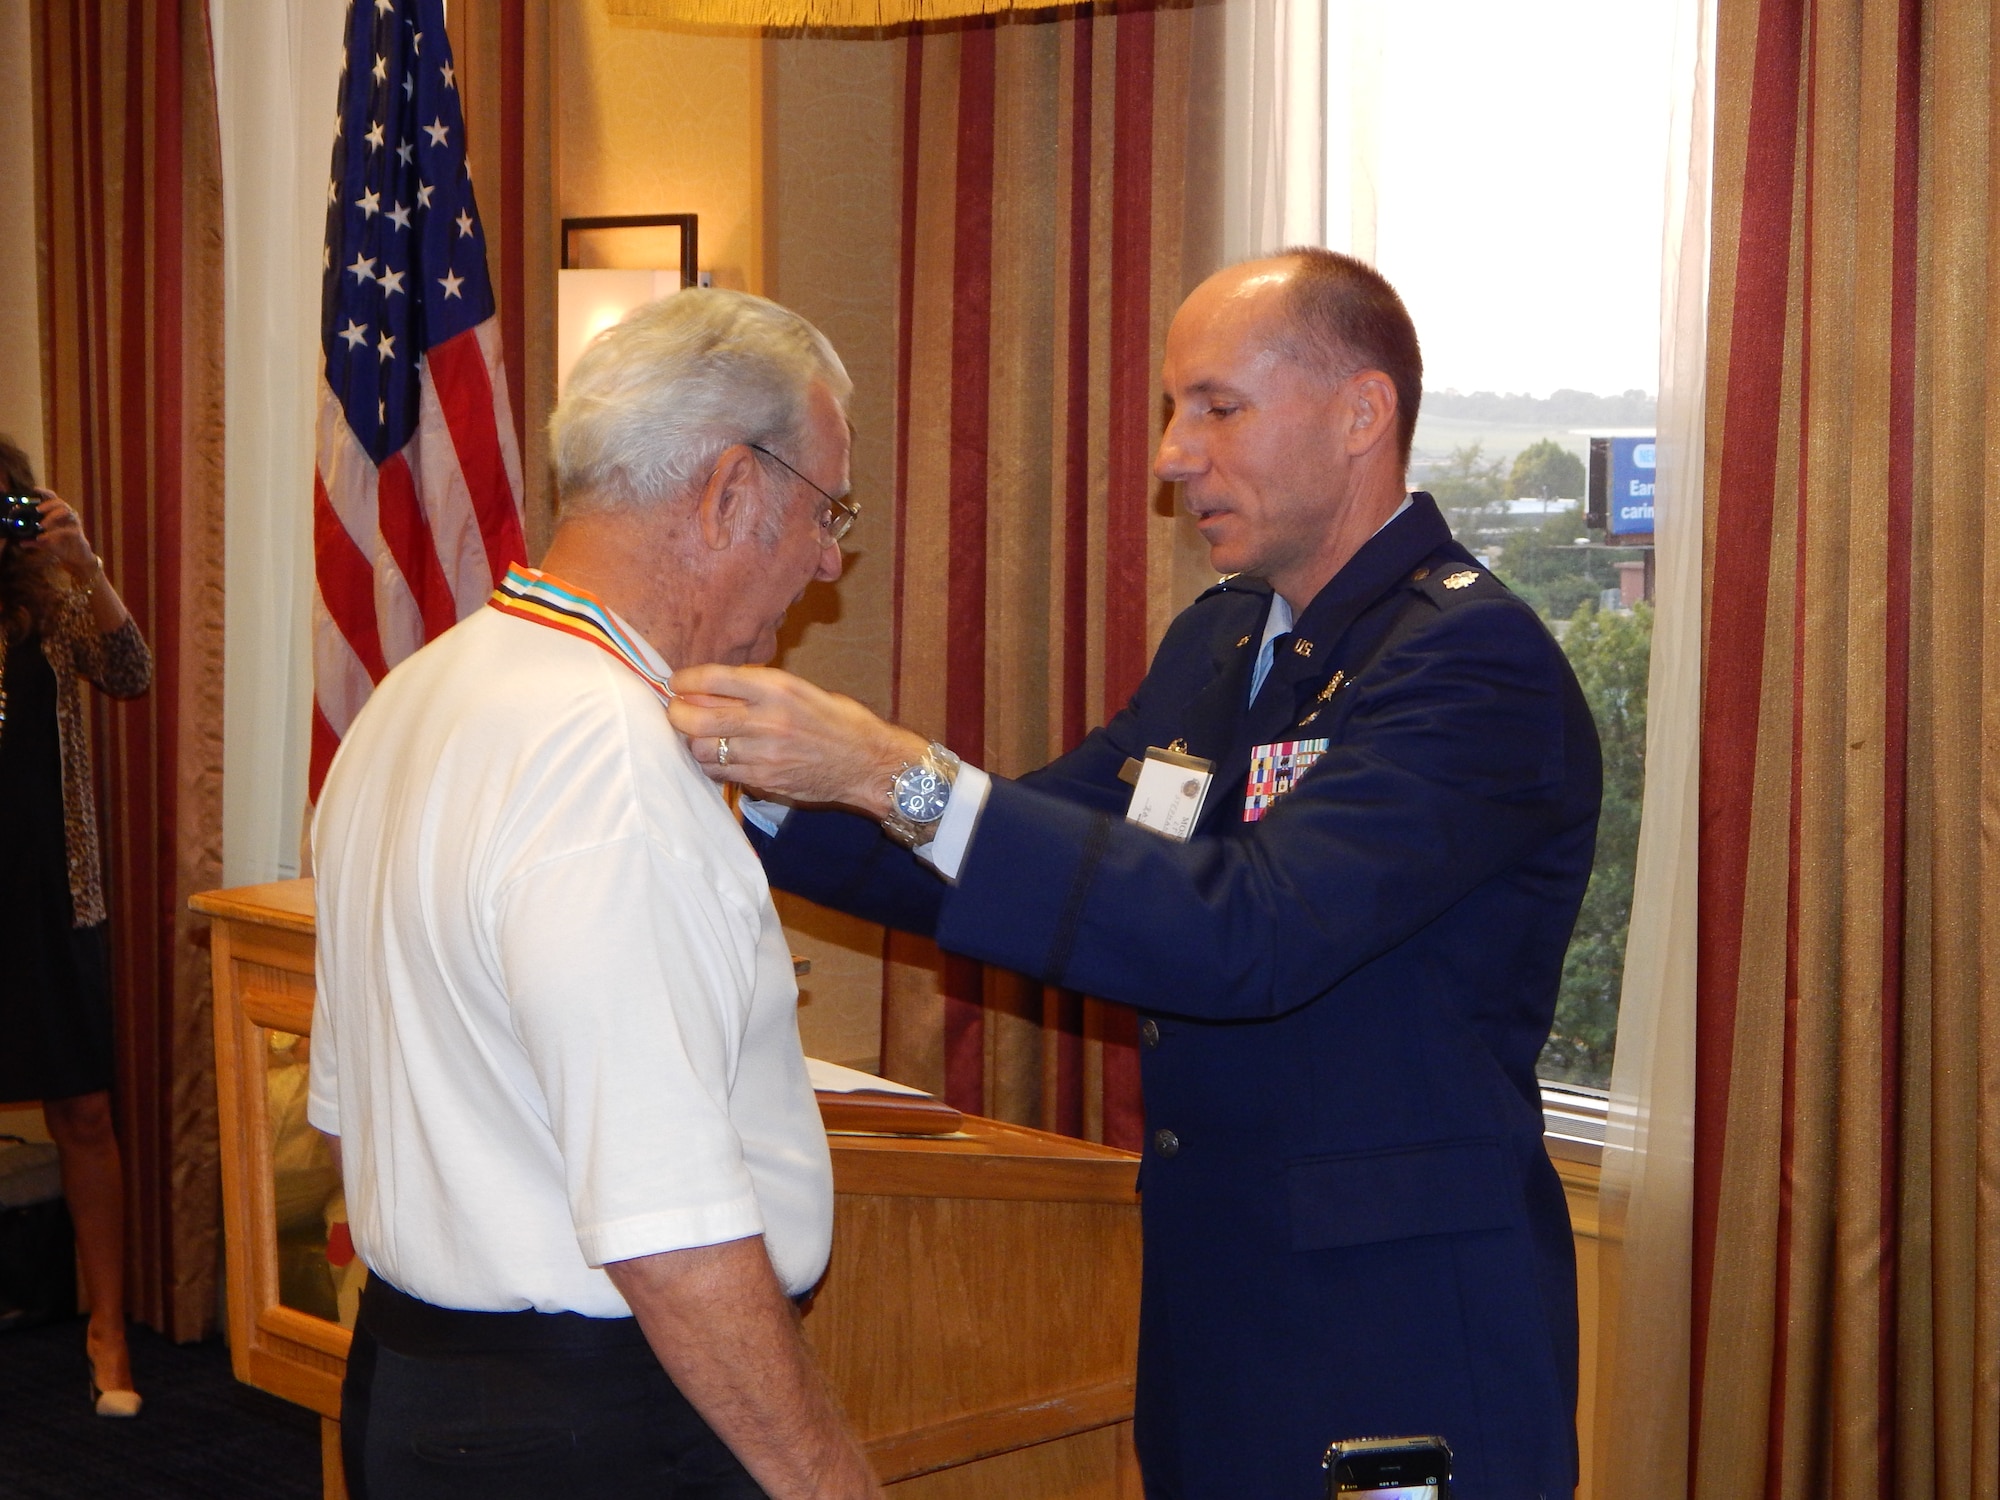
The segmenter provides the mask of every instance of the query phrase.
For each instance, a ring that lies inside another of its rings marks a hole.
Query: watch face
[[[928,823],[941,818],[949,799],[950,786],[928,766],[912,766],[900,773],[895,784],[895,801],[898,811],[913,822]]]

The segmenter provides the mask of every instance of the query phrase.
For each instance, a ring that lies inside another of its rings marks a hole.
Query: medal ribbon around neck
[[[513,564],[490,598],[487,604],[500,612],[578,637],[613,655],[646,682],[663,704],[675,698],[668,681],[648,666],[638,646],[596,596],[540,571]]]

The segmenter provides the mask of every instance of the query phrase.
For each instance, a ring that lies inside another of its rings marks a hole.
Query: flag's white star
[[[414,85],[414,73],[406,73],[403,82],[403,91],[407,99],[413,95]]]
[[[344,132],[344,114],[341,112],[337,112],[335,122],[335,134],[337,138],[341,137]]]
[[[398,204],[389,212],[386,217],[400,229],[408,230],[410,210],[404,205]]]
[[[386,422],[386,402],[383,400],[378,400],[378,424]]]
[[[434,189],[431,185],[420,182],[418,186],[418,207],[427,209],[430,205]]]
[[[378,355],[381,360],[387,360],[394,357],[394,337],[385,331],[380,337],[378,344]]]
[[[347,269],[350,273],[355,275],[359,281],[368,281],[374,279],[374,268],[376,264],[376,259],[363,257],[357,253],[356,261]]]
[[[329,204],[337,203],[338,195],[338,183],[330,179],[328,187],[328,198]]]
[[[385,55],[377,54],[372,70],[372,75],[377,82],[386,82],[387,61]]]
[[[423,33],[418,31],[413,32],[412,43],[412,47],[413,53],[420,55]]]
[[[403,294],[402,282],[406,273],[385,268],[378,279],[383,289],[385,294]]]
[[[355,200],[355,205],[363,211],[365,217],[371,218],[379,212],[380,197],[376,191],[371,189]]]
[[[323,269],[330,268],[330,247],[323,244],[322,251],[322,261]]]
[[[404,141],[397,147],[397,154],[401,163],[406,166],[412,164],[414,148],[412,142]]]
[[[470,216],[468,211],[462,208],[460,213],[454,221],[458,228],[461,237],[469,237],[473,234],[474,222]]]
[[[341,331],[338,336],[346,341],[351,349],[367,342],[367,329],[350,318],[347,328]]]
[[[441,69],[444,86],[448,89],[455,89],[455,79],[453,66],[448,60]]]
[[[444,146],[448,138],[448,127],[441,121],[441,117],[434,116],[434,122],[432,126],[422,127],[424,131],[431,136],[431,145],[436,146]]]
[[[444,296],[447,300],[460,297],[459,289],[463,282],[463,278],[458,277],[454,272],[448,271],[446,276],[440,279],[440,284],[444,290]]]
[[[372,122],[370,129],[366,132],[364,137],[371,149],[380,149],[385,143],[385,129],[383,121]]]
[[[376,0],[376,9],[381,12],[394,15],[394,5],[393,0]]]

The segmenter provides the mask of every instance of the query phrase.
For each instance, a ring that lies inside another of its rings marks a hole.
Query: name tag
[[[1246,786],[1243,821],[1258,822],[1279,799],[1291,791],[1295,784],[1328,748],[1330,739],[1319,738],[1261,745],[1253,748]]]
[[[1196,824],[1213,775],[1213,763],[1206,759],[1159,748],[1148,748],[1144,762],[1139,764],[1126,819],[1177,841],[1186,842]]]

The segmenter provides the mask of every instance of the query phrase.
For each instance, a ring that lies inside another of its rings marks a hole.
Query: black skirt
[[[112,1034],[108,950],[104,924],[76,929],[68,875],[55,678],[35,637],[9,645],[5,662],[6,720],[0,727],[0,1102],[57,1099],[109,1089],[112,1081]]]

